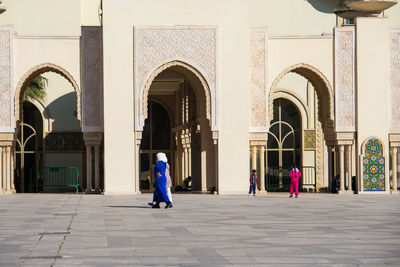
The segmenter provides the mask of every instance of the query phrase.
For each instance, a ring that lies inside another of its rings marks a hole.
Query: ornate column
[[[92,188],[92,150],[92,146],[90,145],[86,145],[86,179],[87,181],[86,192],[91,192]]]
[[[265,192],[265,161],[264,157],[265,151],[265,146],[261,145],[260,148],[260,172],[259,176],[260,186],[260,190],[261,192]]]
[[[256,163],[257,155],[257,146],[253,145],[251,147],[251,154],[252,152],[251,157],[252,157],[251,160],[251,164],[252,162],[251,167],[253,169],[257,169],[257,161]]]
[[[392,194],[396,193],[400,193],[399,192],[397,189],[397,156],[398,148],[396,147],[392,147],[392,184],[393,188],[391,191]]]
[[[268,167],[268,151],[266,148],[265,159],[265,169],[266,177],[265,181],[266,179],[265,186],[265,191],[268,191],[268,170],[269,172]]]
[[[327,146],[328,150],[328,184],[328,188],[332,193],[332,182],[333,178],[332,173],[333,169],[332,160],[332,146],[329,145]]]
[[[346,147],[347,155],[347,166],[346,166],[348,182],[348,187],[347,189],[348,193],[353,193],[352,188],[352,171],[351,173],[352,159],[351,161],[352,157],[351,152],[352,152],[351,145],[347,145]]]
[[[136,159],[135,181],[135,192],[139,194],[140,192],[140,148],[142,136],[142,132],[138,132],[140,131],[136,132]]]
[[[7,145],[3,147],[3,172],[4,178],[3,182],[4,188],[4,194],[12,194],[11,187],[11,146]]]
[[[0,146],[0,194],[3,194],[3,184],[4,186],[3,180],[4,176],[3,159],[3,148],[4,147]]]
[[[340,189],[339,193],[343,193],[342,194],[345,192],[345,188],[344,185],[345,181],[344,176],[345,176],[344,167],[345,167],[344,160],[344,147],[343,145],[339,145],[339,158],[340,163],[339,168],[340,174]]]
[[[102,139],[102,132],[84,132],[84,139],[86,147],[86,176],[87,184],[86,193],[94,193],[92,192],[101,193],[100,182],[100,171],[99,173],[100,165],[100,147]],[[93,166],[94,168],[94,189],[93,187]],[[94,167],[92,161],[94,155]]]
[[[188,148],[188,176],[190,176],[191,178],[192,174],[192,162],[191,157],[192,149],[191,151],[191,146],[189,143]]]
[[[95,166],[95,190],[96,192],[100,192],[100,185],[99,183],[100,179],[99,175],[100,156],[99,158],[100,150],[100,144],[95,144],[94,147]]]

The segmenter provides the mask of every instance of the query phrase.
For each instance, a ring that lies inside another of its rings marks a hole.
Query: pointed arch
[[[22,112],[22,107],[21,102],[23,93],[27,85],[37,76],[47,72],[52,72],[56,73],[60,75],[69,81],[73,87],[77,95],[77,119],[81,122],[81,94],[80,89],[77,82],[69,72],[63,68],[55,64],[46,62],[35,66],[25,73],[19,81],[17,85],[15,90],[14,97],[15,111],[14,109],[15,117],[15,122],[18,122],[20,119],[20,115]]]
[[[141,131],[144,125],[144,121],[147,117],[148,106],[148,96],[151,85],[155,78],[162,72],[168,69],[173,69],[184,75],[188,80],[193,87],[197,98],[197,108],[205,114],[205,118],[209,120],[210,124],[210,127],[212,127],[212,122],[216,122],[215,105],[215,101],[213,101],[214,98],[207,82],[203,75],[195,68],[191,65],[181,61],[176,60],[164,64],[155,69],[152,73],[147,79],[145,84],[139,88],[139,100],[137,103],[138,107],[137,111],[137,130]]]
[[[269,113],[271,118],[272,114],[273,104],[273,99],[272,95],[275,91],[281,79],[288,73],[292,72],[298,74],[302,76],[311,82],[317,93],[317,97],[319,105],[318,108],[319,120],[321,121],[324,128],[332,128],[334,124],[334,93],[332,87],[324,74],[316,68],[310,65],[304,63],[301,63],[290,66],[284,70],[276,77],[271,86],[269,93]]]

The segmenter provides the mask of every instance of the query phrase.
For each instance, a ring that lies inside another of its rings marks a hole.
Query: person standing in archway
[[[167,158],[165,154],[166,153],[161,153],[161,152],[157,154],[157,162],[155,168],[154,166],[155,184],[154,201],[156,201],[156,204],[151,208],[160,208],[159,202],[165,202],[166,204],[165,208],[171,208],[172,204],[169,199],[166,190],[167,176],[166,178],[167,162]]]
[[[255,169],[254,170],[253,168],[252,173],[250,177],[250,182],[249,197],[252,191],[253,192],[253,196],[257,195],[256,194],[256,188],[258,184],[258,180],[257,173]]]
[[[289,198],[292,198],[293,196],[293,190],[295,193],[295,198],[298,198],[299,191],[298,193],[299,180],[301,176],[301,172],[300,171],[296,166],[294,163],[292,166],[292,169],[290,173],[291,182],[290,189],[290,193]]]

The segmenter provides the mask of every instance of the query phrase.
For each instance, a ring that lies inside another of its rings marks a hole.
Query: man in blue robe
[[[166,190],[166,183],[167,179],[165,173],[166,173],[167,163],[167,158],[165,154],[166,153],[161,153],[161,152],[157,154],[157,162],[155,168],[154,166],[155,186],[155,190],[153,196],[153,202],[157,203],[151,207],[154,208],[160,208],[159,202],[165,202],[166,204],[165,208],[171,208],[172,204],[169,199]]]

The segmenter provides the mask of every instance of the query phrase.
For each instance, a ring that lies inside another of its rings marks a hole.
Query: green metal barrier
[[[275,191],[288,192],[290,189],[291,180],[290,177],[290,173],[292,168],[287,166],[274,166],[268,167],[267,176],[267,190],[271,192]],[[312,186],[315,191],[316,189],[316,171],[315,167],[311,166],[301,166],[297,168],[301,171],[302,175],[300,181],[299,189],[301,190],[306,187],[310,187]]]
[[[75,167],[44,167],[40,168],[38,173],[36,167],[30,168],[30,177],[29,192],[38,192],[46,187],[76,187],[76,193],[78,193],[79,183],[79,170]]]

